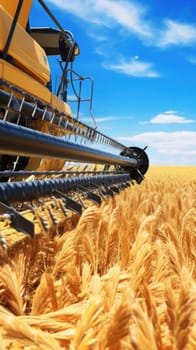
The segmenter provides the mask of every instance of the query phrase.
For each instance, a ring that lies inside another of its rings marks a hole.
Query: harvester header
[[[61,25],[43,0],[38,0],[40,11],[44,10],[54,22],[54,28],[42,27],[44,28],[32,27],[29,18],[33,0],[0,0],[0,141],[0,212],[1,223],[8,219],[10,225],[21,231],[34,236],[34,224],[26,218],[24,213],[28,208],[33,214],[33,220],[36,220],[37,208],[46,206],[53,200],[55,204],[58,198],[59,211],[67,215],[67,209],[81,213],[83,207],[76,198],[78,194],[84,198],[92,201],[98,205],[108,196],[115,196],[134,182],[141,183],[148,168],[148,158],[145,150],[135,146],[127,147],[116,140],[104,134],[97,129],[96,121],[92,113],[92,104],[94,83],[91,77],[84,77],[73,70],[73,62],[80,52],[79,46],[72,33]],[[52,89],[53,72],[49,69],[48,56],[59,56],[61,76],[56,93]],[[88,102],[94,127],[84,123],[80,117],[81,102]],[[67,97],[70,84],[76,97],[77,113],[74,117]],[[89,98],[83,99],[81,95],[82,85],[85,80],[90,81],[91,87]],[[77,80],[79,90],[74,86]],[[58,220],[53,218],[54,226]]]

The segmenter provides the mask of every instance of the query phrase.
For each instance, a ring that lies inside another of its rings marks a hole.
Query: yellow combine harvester
[[[74,58],[79,55],[80,51],[72,33],[66,30],[60,25],[43,0],[37,0],[42,9],[51,17],[55,24],[55,28],[31,28],[29,20],[29,16],[33,0],[0,0],[0,205],[1,223],[3,227],[6,220],[17,230],[34,235],[34,221],[36,221],[36,208],[45,205],[52,198],[61,198],[60,210],[66,214],[66,208],[82,213],[82,205],[75,200],[75,193],[79,193],[86,198],[100,204],[102,198],[115,195],[128,186],[134,181],[141,182],[148,167],[148,158],[144,150],[137,147],[127,147],[98,131],[96,127],[88,126],[80,120],[80,106],[82,99],[79,88],[79,94],[73,87],[78,103],[77,116],[73,117],[71,110],[67,102],[68,83],[73,84],[75,74],[80,87],[85,78],[74,72],[73,67]],[[62,74],[56,95],[52,91],[51,83],[52,77],[48,61],[50,55],[58,55]],[[23,211],[28,208],[33,214],[33,222],[26,218]],[[119,154],[105,151],[106,147],[118,150]],[[91,112],[93,92],[91,92],[89,100]],[[91,144],[101,145],[101,148],[90,147]],[[74,167],[70,169],[70,162],[76,162]],[[85,167],[81,167],[81,163],[85,163]],[[54,225],[56,219],[52,217]]]

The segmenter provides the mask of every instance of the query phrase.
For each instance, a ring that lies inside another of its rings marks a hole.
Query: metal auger
[[[0,136],[1,138],[0,153],[3,154],[30,157],[39,157],[55,158],[80,162],[103,164],[109,164],[129,168],[139,169],[142,173],[143,176],[148,167],[148,158],[144,150],[137,148],[127,148],[119,155],[114,154],[92,148],[67,141],[62,138],[53,136],[4,121],[0,121]]]

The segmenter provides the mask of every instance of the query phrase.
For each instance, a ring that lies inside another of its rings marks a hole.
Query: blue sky
[[[136,146],[143,147],[148,145],[148,152],[151,164],[160,165],[196,165],[196,0],[121,0],[49,0],[45,2],[50,8],[64,28],[71,31],[80,47],[81,52],[74,62],[74,68],[80,75],[93,77],[95,84],[94,90],[93,111],[99,130],[118,140],[128,146]],[[31,17],[31,26],[55,26],[35,2]],[[88,103],[82,108],[81,119],[85,122],[92,123],[88,111]],[[59,76],[59,71],[57,67],[56,58],[50,62],[54,81]],[[83,97],[89,97],[89,83],[84,83]]]

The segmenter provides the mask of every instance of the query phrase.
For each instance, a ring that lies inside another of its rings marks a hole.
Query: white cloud
[[[148,23],[144,18],[146,11],[144,6],[135,3],[131,1],[123,0],[118,1],[112,0],[101,0],[97,1],[91,0],[74,0],[70,1],[66,0],[50,0],[50,2],[63,9],[70,12],[88,22],[94,23],[95,24],[109,27],[113,27],[117,24],[126,29],[137,34],[138,35],[144,37],[151,37],[152,35],[150,27]]]
[[[172,45],[181,45],[186,46],[191,45],[196,42],[196,26],[194,25],[186,24],[171,20],[166,20],[165,22],[166,28],[161,32],[159,37],[158,40],[157,45],[161,47],[166,47]]]
[[[130,60],[126,61],[125,59],[121,59],[119,63],[114,64],[110,63],[104,63],[103,66],[106,69],[115,71],[129,76],[140,77],[156,78],[160,76],[159,75],[153,68],[153,64],[148,62],[144,62],[131,58]]]
[[[120,121],[118,120],[122,121],[134,119],[133,118],[132,116],[104,116],[102,117],[95,117],[95,120],[97,124],[106,122],[111,121]],[[87,117],[83,116],[81,119],[82,122],[87,122],[85,123],[92,122],[92,118],[91,117]]]
[[[119,120],[119,117],[113,117],[108,116],[106,117],[96,117],[95,119],[96,123],[100,123],[104,122],[109,121]],[[93,119],[89,117],[86,117],[82,118],[82,121],[85,122],[91,122],[92,120]]]
[[[87,20],[88,18],[90,8],[94,7],[93,5],[93,1],[79,0],[74,0],[70,1],[66,0],[49,0],[49,2],[55,5],[61,9],[74,14],[77,16]]]
[[[151,32],[149,27],[147,23],[143,18],[143,16],[145,12],[144,8],[129,1],[118,1],[118,2],[106,0],[99,0],[101,1],[95,3],[98,5],[99,11],[104,12],[105,16],[116,22],[123,27],[136,33],[139,35],[146,37],[151,37]]]
[[[188,23],[177,21],[170,19],[166,19],[157,26],[150,18],[149,13],[149,6],[146,6],[132,0],[97,0],[99,1],[91,0],[47,0],[61,9],[71,13],[86,22],[96,25],[97,29],[102,29],[94,37],[99,41],[105,40],[105,35],[103,29],[106,28],[110,29],[116,27],[117,25],[126,30],[125,33],[134,33],[146,44],[161,47],[167,47],[173,45],[182,45],[184,46],[191,45],[196,42],[196,25],[192,25]],[[92,35],[92,31],[88,28],[89,35]],[[111,37],[114,39],[113,32]]]
[[[150,123],[155,124],[165,124],[178,123],[182,124],[189,123],[194,123],[195,121],[191,119],[186,119],[186,118],[179,115],[178,115],[176,111],[168,111],[159,114],[154,117],[154,118],[150,120]]]
[[[164,114],[176,114],[178,112],[174,110],[167,110],[169,111],[165,111]]]
[[[110,50],[108,50],[108,46],[106,49],[107,44],[106,42],[106,45],[101,44],[103,45],[102,46],[96,47],[95,52],[97,54],[100,56],[101,56],[106,59],[109,59],[110,57]]]
[[[128,137],[119,137],[119,140],[124,143],[126,142],[130,147],[132,145],[142,147],[148,145],[147,152],[151,164],[170,165],[196,165],[196,132],[188,131],[183,131],[179,132],[175,132],[171,133],[165,132],[160,132],[142,133],[134,136]]]
[[[194,156],[194,159],[196,159],[196,132],[192,131],[179,131],[175,132],[156,132],[142,133],[134,136],[128,137],[119,137],[119,140],[123,140],[133,144],[144,145],[148,145],[148,147],[156,150],[160,155],[162,154],[167,155],[169,160],[171,155],[179,155]]]
[[[88,36],[92,38],[94,40],[96,40],[96,42],[100,42],[101,44],[107,42],[109,42],[107,41],[111,39],[107,36],[97,31],[94,32],[92,31],[88,33]],[[102,51],[102,49],[96,48],[96,50],[98,54],[102,55],[104,53],[100,52],[102,53],[99,53],[99,50]]]

